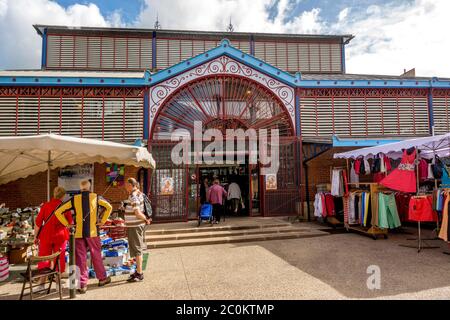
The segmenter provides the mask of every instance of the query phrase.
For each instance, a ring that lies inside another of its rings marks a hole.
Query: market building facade
[[[154,173],[127,167],[126,176],[137,176],[153,200],[156,221],[186,221],[197,217],[199,188],[202,179],[217,176],[223,180],[232,179],[238,181],[242,188],[247,216],[295,215],[302,211],[304,199],[309,199],[313,185],[330,180],[329,164],[320,159],[336,146],[356,147],[387,140],[398,140],[450,132],[450,79],[424,78],[406,74],[400,77],[346,74],[345,47],[354,37],[350,35],[300,35],[99,28],[78,28],[38,25],[34,27],[42,38],[42,70],[0,71],[0,136],[29,135],[52,132],[58,134],[129,143],[140,141],[146,144],[156,160],[157,167]],[[175,165],[171,159],[171,151],[177,142],[171,141],[171,134],[180,128],[192,134],[195,121],[201,122],[204,129],[216,129],[223,133],[228,129],[278,130],[280,137],[280,167],[272,181],[261,175],[261,164],[237,163],[225,165]],[[10,202],[10,206],[37,205],[46,198],[38,175],[0,186],[0,202]],[[96,164],[95,169],[95,184],[99,194],[105,187],[105,166]],[[123,195],[120,190],[113,188],[107,196],[117,203]],[[18,196],[24,190],[30,190],[26,195]]]

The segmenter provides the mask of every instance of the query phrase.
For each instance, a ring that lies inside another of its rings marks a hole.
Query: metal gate
[[[302,198],[300,178],[301,177],[300,168],[300,153],[301,141],[295,137],[280,138],[279,153],[279,169],[276,175],[276,188],[273,188],[273,183],[269,181],[270,176],[262,176],[262,183],[264,195],[263,210],[265,216],[283,216],[300,214],[302,209]]]
[[[188,204],[187,191],[187,178],[188,170],[187,166],[174,164],[171,159],[171,152],[173,147],[176,143],[169,141],[152,141],[150,144],[152,153],[155,159],[157,166],[152,177],[151,186],[151,192],[150,196],[154,209],[153,218],[155,222],[166,222],[187,221],[188,217],[187,202]]]

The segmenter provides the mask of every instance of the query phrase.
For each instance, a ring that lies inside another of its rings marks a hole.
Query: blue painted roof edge
[[[105,86],[109,87],[114,86],[126,87],[128,86],[137,87],[144,86],[145,82],[145,77],[139,78],[122,78],[78,77],[37,77],[19,76],[15,77],[5,76],[0,76],[0,85],[9,86]]]
[[[394,143],[402,141],[402,140],[379,139],[374,140],[364,139],[342,139],[342,140],[335,136],[334,135],[332,139],[333,145],[333,147],[370,147],[388,144],[390,143]]]
[[[273,66],[232,46],[228,40],[224,38],[219,46],[208,51],[153,74],[146,70],[143,77],[134,78],[82,77],[37,77],[19,76],[15,77],[7,76],[0,76],[0,86],[106,86],[129,86],[138,87],[143,86],[150,87],[186,71],[194,68],[218,57],[225,55],[293,87],[318,89],[316,88],[441,88],[450,89],[450,80],[444,80],[434,77],[430,80],[412,80],[408,79],[388,80],[303,80],[300,71],[294,75]]]

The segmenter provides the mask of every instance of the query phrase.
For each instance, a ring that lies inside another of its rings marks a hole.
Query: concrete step
[[[187,233],[205,233],[217,231],[240,230],[261,229],[283,227],[288,227],[293,226],[289,223],[282,223],[284,222],[276,223],[259,224],[227,225],[212,225],[206,222],[203,222],[200,227],[194,226],[187,228],[168,228],[166,229],[158,228],[158,225],[154,225],[147,229],[146,234],[147,236],[160,235],[178,234]],[[194,221],[190,224],[194,225]]]
[[[290,225],[286,226],[268,227],[263,228],[229,229],[219,229],[213,230],[213,228],[206,229],[202,232],[191,232],[187,233],[183,232],[182,233],[164,234],[146,234],[145,240],[151,243],[159,241],[184,240],[193,239],[199,239],[220,237],[243,236],[247,235],[266,234],[288,233],[295,232],[305,232],[311,229],[308,228],[294,227]]]
[[[306,230],[299,230],[291,232],[265,233],[261,233],[241,235],[214,237],[207,237],[190,239],[176,240],[156,241],[148,242],[146,246],[150,249],[167,248],[173,247],[196,246],[232,243],[236,243],[260,241],[279,240],[288,239],[305,238],[320,237],[329,235],[328,233],[317,230],[308,229]]]

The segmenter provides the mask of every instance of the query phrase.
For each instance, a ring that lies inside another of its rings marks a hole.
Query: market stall
[[[341,153],[335,154],[334,159],[347,159],[347,167],[343,170],[333,170],[332,185],[333,193],[337,190],[343,195],[344,209],[344,222],[347,229],[375,237],[380,234],[386,237],[388,229],[398,229],[403,222],[417,222],[419,227],[418,250],[423,249],[420,236],[420,223],[427,222],[436,222],[440,238],[448,240],[447,222],[441,229],[439,221],[448,221],[448,194],[450,183],[447,166],[450,168],[450,134],[445,135],[413,139]],[[344,192],[340,186],[339,174],[344,175],[348,181]],[[371,175],[373,181],[368,183],[361,183],[358,178],[363,175]]]
[[[50,170],[74,165],[109,162],[150,169],[155,169],[155,162],[146,148],[110,142],[56,135],[51,134],[46,135],[15,137],[0,137],[0,185],[41,172],[47,171],[47,179],[46,183],[48,200],[50,197]],[[40,208],[12,209],[0,206],[0,245],[1,251],[0,256],[9,256],[9,262],[18,263],[28,255],[32,254],[30,245],[34,243],[33,232],[34,220]],[[114,233],[115,228],[110,228],[102,233],[105,237],[110,232]],[[74,259],[72,255],[70,265],[74,265]],[[26,193],[27,189],[22,191]]]

